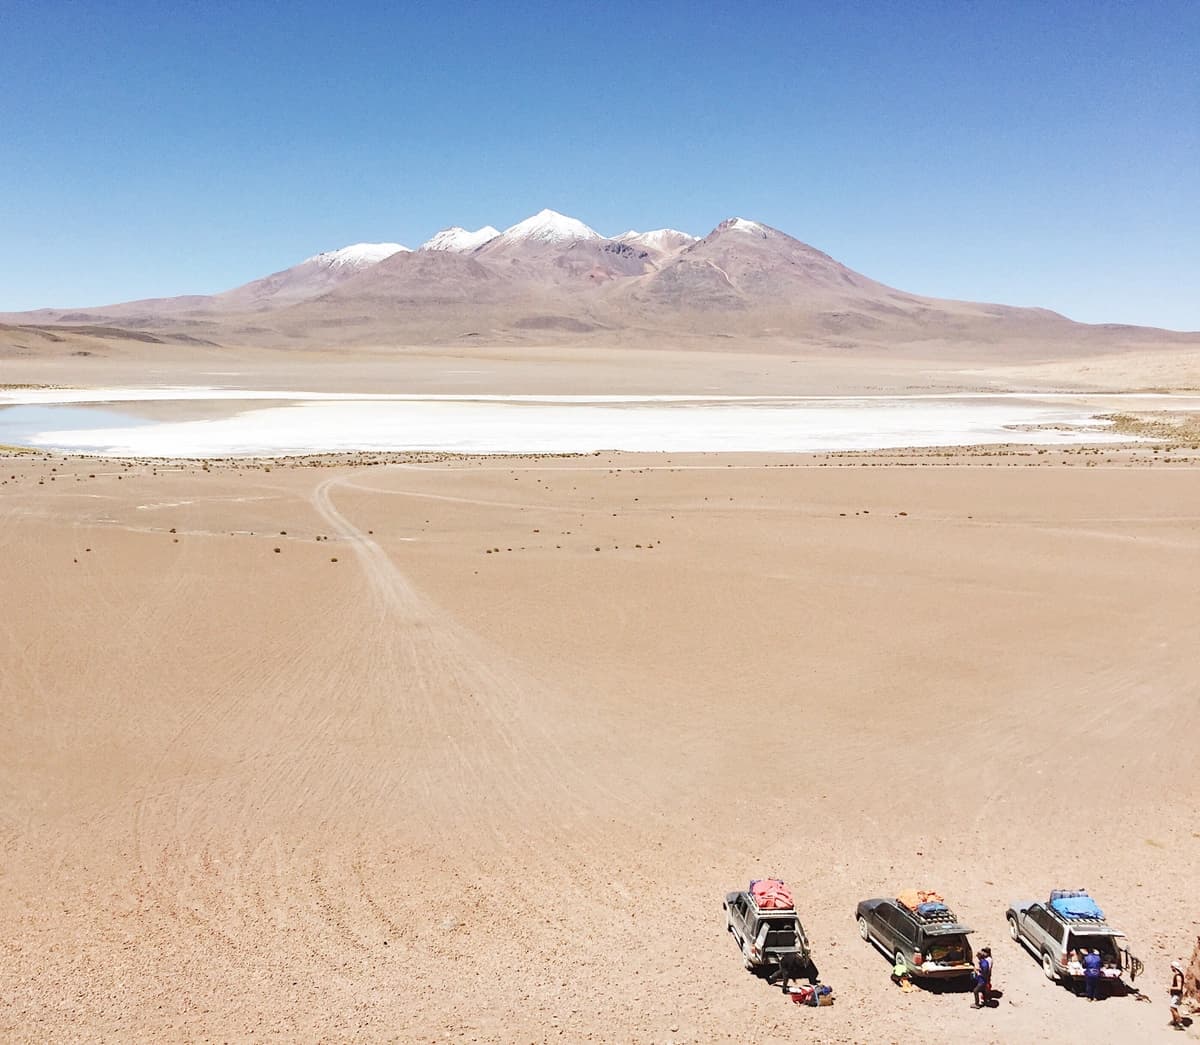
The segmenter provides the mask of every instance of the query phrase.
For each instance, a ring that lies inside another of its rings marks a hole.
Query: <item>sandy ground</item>
[[[946,346],[886,351],[861,347],[836,350],[804,344],[713,341],[678,346],[668,342],[619,347],[592,344],[404,347],[382,345],[375,349],[205,349],[189,346],[154,346],[66,334],[62,343],[32,351],[11,349],[0,335],[0,384],[57,384],[75,387],[194,385],[335,392],[550,394],[674,394],[781,395],[893,393],[936,391],[1119,391],[1200,389],[1200,350],[1185,346],[1060,357],[1047,347],[1046,358],[1010,357],[1003,348]]]
[[[1185,451],[992,451],[855,457],[613,457],[155,465],[24,453],[0,458],[0,858],[0,1037],[8,1040],[787,1041],[1141,1041],[1167,1039],[1167,964],[1196,938],[1200,839],[1195,621],[1200,618],[1200,458]],[[887,961],[857,938],[854,903],[913,885],[940,889],[995,953],[999,1008],[977,1012],[963,993],[896,993]],[[1091,1006],[1044,980],[1037,962],[1006,937],[1004,911],[1010,900],[1086,884],[1146,961],[1147,1005],[1125,996]],[[744,971],[719,909],[722,894],[768,872],[791,881],[835,1007],[799,1009]]]

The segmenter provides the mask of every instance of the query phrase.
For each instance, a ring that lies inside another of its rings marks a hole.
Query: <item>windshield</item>
[[[1076,951],[1080,961],[1085,953],[1093,949],[1098,950],[1106,965],[1120,965],[1116,938],[1105,935],[1092,935],[1074,932],[1069,934],[1068,941],[1068,951]]]
[[[970,963],[971,957],[968,941],[966,936],[962,934],[949,934],[927,938],[926,959],[937,963],[948,964]]]

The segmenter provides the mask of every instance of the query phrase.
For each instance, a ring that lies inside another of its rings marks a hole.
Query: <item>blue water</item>
[[[154,422],[117,411],[93,406],[58,405],[15,405],[0,407],[0,445],[29,446],[31,437],[45,431],[71,431],[110,427],[129,427],[145,425]]]

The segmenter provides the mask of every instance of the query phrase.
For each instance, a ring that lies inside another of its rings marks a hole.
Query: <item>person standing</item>
[[[1184,974],[1182,960],[1171,962],[1172,976],[1169,990],[1170,1000],[1171,1026],[1176,1029],[1185,1029],[1180,1010],[1184,987]]]
[[[1082,962],[1084,973],[1086,995],[1089,1002],[1097,1000],[1103,962],[1099,951],[1093,948],[1083,957]]]
[[[993,962],[990,947],[984,947],[976,954],[976,968],[973,978],[973,991],[974,1001],[972,1007],[978,1009],[987,1006],[990,1000],[990,994]]]

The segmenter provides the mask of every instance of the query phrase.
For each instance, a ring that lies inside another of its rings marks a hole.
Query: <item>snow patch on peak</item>
[[[698,241],[698,237],[678,230],[666,228],[643,232],[631,230],[616,237],[617,241],[626,243],[635,242],[651,248],[663,250],[673,250]]]
[[[577,219],[563,215],[552,210],[544,209],[538,213],[506,229],[502,235],[503,239],[510,242],[532,241],[542,243],[561,243],[582,240],[599,240],[604,238],[593,229]]]
[[[421,245],[418,249],[428,251],[466,252],[474,249],[500,235],[499,230],[487,225],[473,232],[458,226],[454,226],[443,229]]]
[[[358,243],[335,250],[324,252],[305,259],[306,262],[315,262],[327,268],[364,268],[375,264],[399,252],[408,252],[409,248],[397,243]]]
[[[733,217],[721,223],[718,228],[724,230],[735,230],[760,235],[765,237],[769,232],[768,228],[757,222],[739,217]]]

